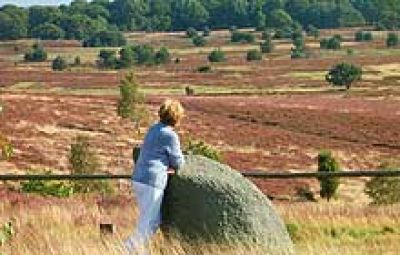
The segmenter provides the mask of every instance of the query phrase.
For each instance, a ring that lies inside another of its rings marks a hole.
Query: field
[[[274,52],[265,56],[262,61],[246,62],[246,50],[257,48],[262,35],[256,33],[258,42],[253,44],[235,44],[229,42],[229,31],[213,31],[206,47],[194,47],[184,33],[127,33],[128,40],[133,43],[148,43],[156,47],[165,46],[169,48],[174,59],[179,58],[181,62],[157,66],[135,66],[134,71],[147,96],[146,104],[152,113],[151,120],[156,120],[157,107],[164,98],[170,97],[180,99],[186,108],[186,116],[179,130],[183,143],[190,138],[203,140],[221,150],[225,162],[237,170],[290,171],[315,171],[318,152],[322,149],[332,150],[345,170],[375,169],[382,161],[398,157],[400,148],[400,48],[387,49],[384,42],[385,32],[373,32],[375,40],[371,42],[354,42],[354,29],[320,31],[323,37],[339,33],[344,37],[343,48],[336,51],[319,49],[319,40],[307,37],[307,46],[312,54],[308,59],[290,60],[291,41],[276,39]],[[148,125],[144,125],[139,134],[131,122],[119,119],[116,112],[120,81],[129,70],[103,70],[96,67],[95,63],[99,48],[81,48],[77,41],[46,41],[42,43],[52,59],[58,54],[72,60],[79,55],[83,65],[61,72],[52,72],[50,61],[42,63],[25,63],[22,55],[35,42],[28,40],[14,42],[0,42],[0,99],[4,109],[0,117],[0,133],[9,138],[15,149],[15,155],[8,161],[0,161],[1,174],[10,173],[40,172],[47,169],[60,173],[68,173],[68,154],[71,143],[77,134],[88,135],[100,160],[102,171],[110,173],[131,173],[131,147],[140,142]],[[369,200],[363,193],[365,179],[344,180],[339,192],[338,201],[331,205],[325,204],[277,202],[277,207],[286,223],[299,225],[299,237],[295,239],[300,254],[394,254],[398,247],[400,225],[398,221],[399,207],[368,207]],[[32,199],[40,205],[31,207],[29,199],[23,195],[4,191],[0,209],[0,223],[15,215],[18,220],[18,236],[5,248],[18,247],[19,254],[26,254],[34,246],[40,255],[56,248],[52,254],[73,254],[78,248],[81,254],[93,254],[108,248],[101,244],[96,227],[102,216],[93,199],[83,200],[88,205],[79,216],[72,212],[74,207],[82,206],[81,199],[64,200]],[[325,81],[325,74],[332,65],[343,61],[361,65],[364,72],[363,78],[348,91],[328,85]],[[313,180],[253,180],[269,196],[291,200],[298,187],[308,187],[318,194],[318,183]],[[123,196],[124,204],[118,203],[109,212],[121,230],[118,234],[124,236],[136,217],[129,196]],[[25,247],[20,241],[28,237],[30,224],[36,229],[46,229],[46,223],[33,214],[51,218],[57,230],[35,234]],[[207,63],[207,54],[218,46],[226,53],[227,62],[214,64]],[[178,241],[164,240],[160,236],[154,246],[159,248],[165,241],[173,251],[159,254],[181,254]],[[76,245],[76,233],[84,233],[88,246]],[[199,73],[197,67],[211,64],[211,73]],[[184,95],[187,85],[195,90],[195,96]],[[55,243],[48,241],[57,233],[61,233]],[[208,248],[215,251],[216,247],[203,247],[205,255]],[[62,221],[60,217],[67,217],[69,223]]]
[[[124,254],[121,243],[133,230],[137,212],[130,197],[126,195],[120,195],[112,198],[102,197],[85,197],[61,200],[45,198],[40,198],[33,196],[27,197],[1,193],[0,197],[9,196],[0,207],[0,221],[11,220],[16,232],[16,236],[1,249],[7,254],[32,255],[41,254]],[[396,206],[380,207],[372,207],[364,205],[346,204],[338,202],[332,204],[320,203],[280,204],[276,207],[289,227],[299,255],[307,255],[322,254],[326,255],[341,254],[385,254],[390,255],[398,254],[400,226],[399,217],[400,208]],[[257,247],[224,247],[213,244],[186,244],[175,238],[169,238],[158,232],[150,246],[153,254],[210,254],[234,255],[257,254]],[[99,229],[99,223],[114,222],[117,232],[110,236],[101,235]]]

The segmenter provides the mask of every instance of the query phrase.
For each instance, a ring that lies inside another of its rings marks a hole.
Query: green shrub
[[[93,35],[88,39],[83,42],[83,46],[86,47],[118,47],[126,45],[126,40],[122,32],[118,31],[102,31]]]
[[[355,34],[355,41],[359,42],[366,41],[371,41],[373,40],[373,36],[371,32],[365,31],[357,31]]]
[[[233,25],[229,27],[229,31],[232,33],[236,31],[237,31],[237,26]]]
[[[395,47],[399,45],[400,43],[399,37],[398,34],[392,32],[388,34],[386,41],[386,46],[389,47]]]
[[[71,168],[71,174],[93,174],[98,172],[99,165],[97,156],[94,153],[91,145],[88,138],[83,136],[76,136],[74,143],[71,144],[70,148],[69,157],[69,161]],[[89,193],[98,192],[104,194],[113,192],[113,188],[108,181],[92,180],[78,180],[72,182],[73,191],[79,193]]]
[[[42,46],[38,44],[34,44],[31,50],[27,53],[26,53],[24,57],[25,61],[30,62],[43,62],[47,60],[47,53]]]
[[[374,177],[366,183],[365,192],[372,200],[372,204],[389,204],[400,203],[400,177]],[[396,170],[400,170],[400,162],[392,161],[387,162],[383,162],[379,168],[381,170],[389,170],[387,171]]]
[[[292,59],[301,58],[306,58],[307,56],[306,52],[305,51],[305,42],[304,37],[302,31],[298,31],[292,34],[292,40],[295,47],[291,49],[291,57]]]
[[[327,49],[336,50],[341,48],[341,39],[339,39],[339,36],[333,36],[335,37],[328,38],[324,38],[320,41],[320,45],[321,49]]]
[[[74,66],[80,66],[81,64],[81,58],[78,56],[76,56],[74,60]]]
[[[260,45],[260,49],[262,53],[271,53],[273,51],[274,47],[274,46],[273,42],[271,38],[267,39],[263,42]]]
[[[296,190],[296,195],[297,197],[306,201],[315,202],[317,201],[315,197],[313,192],[312,192],[308,186],[306,187],[297,187]]]
[[[353,56],[355,54],[355,50],[351,48],[347,48],[349,49],[346,49],[346,54],[349,56]]]
[[[106,50],[104,49],[100,51],[98,57],[99,57],[99,61],[98,63],[100,67],[106,68],[110,68],[114,69],[118,67],[119,65],[119,61],[116,55],[116,51],[114,50]]]
[[[44,196],[52,196],[56,197],[61,198],[69,197],[74,194],[74,186],[70,182],[64,181],[59,181],[39,180],[29,180],[21,183],[21,191],[25,193],[33,193],[38,194]],[[51,172],[48,171],[44,173],[47,175],[51,175]]]
[[[8,222],[2,225],[0,229],[0,247],[4,245],[7,241],[11,240],[11,238],[15,235],[15,231],[13,226],[11,222]]]
[[[211,31],[209,27],[207,25],[205,28],[204,26],[203,32],[203,36],[206,37],[207,37],[211,35]]]
[[[139,122],[146,118],[147,112],[144,106],[145,95],[141,90],[140,86],[135,77],[133,73],[131,72],[121,81],[121,85],[119,86],[120,90],[120,97],[118,101],[117,110],[117,115],[125,119],[129,119],[133,121]]]
[[[273,36],[271,35],[273,35],[273,31],[269,29],[268,30],[264,30],[262,33],[262,40],[268,41],[272,40]]]
[[[97,158],[93,152],[88,138],[84,136],[77,136],[73,144],[71,144],[70,148],[69,161],[71,168],[73,174],[82,174],[93,173],[97,172],[99,165]]]
[[[341,171],[339,164],[336,160],[332,155],[333,154],[329,151],[321,151],[318,156],[318,172],[336,172]],[[319,177],[318,179],[320,183],[320,197],[325,198],[329,201],[336,193],[340,183],[339,178],[335,177]]]
[[[298,225],[295,223],[287,223],[286,226],[287,231],[292,240],[294,240],[295,241],[300,239],[299,230],[300,229]]]
[[[171,60],[171,56],[167,48],[166,47],[162,47],[156,52],[155,57],[155,62],[158,64],[166,64],[170,62]]]
[[[118,65],[116,66],[119,68],[127,68],[131,67],[136,64],[139,65],[145,65],[164,64],[169,63],[171,59],[171,55],[166,47],[161,47],[157,52],[152,46],[145,44],[142,45],[128,46],[122,48],[119,53],[120,57],[117,61]]]
[[[296,48],[296,47],[291,49],[291,59],[306,58],[307,56],[306,52],[301,48]]]
[[[155,63],[155,51],[153,47],[149,45],[145,44],[143,45],[138,45],[133,47],[134,55],[135,59],[135,63],[140,65],[144,64],[146,65],[150,65]]]
[[[236,42],[234,43],[241,42],[254,43],[255,41],[255,36],[252,34],[247,32],[234,31],[231,35],[231,42]]]
[[[207,40],[202,36],[197,35],[193,37],[192,38],[192,43],[197,47],[205,46],[207,42]]]
[[[359,67],[355,65],[347,63],[339,63],[331,68],[325,78],[327,82],[331,83],[335,86],[346,86],[346,89],[350,89],[351,85],[356,81],[361,80],[362,76],[362,69]]]
[[[208,56],[209,61],[212,62],[222,62],[226,60],[225,57],[225,53],[220,49],[216,49],[212,51]]]
[[[7,160],[11,158],[14,154],[14,148],[10,142],[4,137],[0,135],[0,143],[1,157],[0,159],[3,160]]]
[[[198,35],[198,34],[195,28],[191,27],[189,27],[186,31],[186,36],[190,38],[194,38],[193,37]]]
[[[307,35],[310,36],[315,37],[313,38],[318,38],[320,36],[320,32],[319,29],[312,25],[308,25],[306,31]]]
[[[185,93],[187,96],[191,96],[195,95],[195,91],[194,88],[190,87],[191,86],[186,86],[185,89]]]
[[[275,30],[274,37],[272,38],[277,39],[288,39],[292,38],[293,30],[291,27],[287,26],[287,27],[280,28]]]
[[[210,145],[204,142],[205,141],[195,140],[189,139],[185,144],[183,150],[185,154],[198,155],[200,155],[216,161],[221,162],[222,158],[218,150]]]
[[[204,73],[210,73],[212,70],[211,66],[207,65],[205,66],[201,66],[197,68],[197,72]]]
[[[55,71],[62,71],[68,68],[68,64],[66,60],[64,60],[66,59],[60,56],[57,56],[52,62],[52,69]]]
[[[249,50],[246,57],[247,61],[257,61],[262,60],[262,55],[261,51],[253,49],[254,50]]]

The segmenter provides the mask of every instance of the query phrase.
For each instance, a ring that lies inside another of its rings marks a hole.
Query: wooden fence
[[[240,173],[245,177],[264,179],[308,179],[326,177],[348,178],[363,177],[400,177],[400,170],[383,171],[369,170],[363,170],[361,171],[353,171],[331,172],[276,172],[254,171],[244,171]],[[65,174],[59,175],[39,175],[34,174],[26,175],[20,175],[6,174],[4,175],[0,175],[0,181],[13,181],[36,180],[107,180],[126,179],[130,179],[132,175],[122,175],[100,174],[79,174],[69,175]]]

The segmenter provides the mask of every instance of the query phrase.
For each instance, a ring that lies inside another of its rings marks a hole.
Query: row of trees
[[[382,29],[396,29],[400,27],[400,0],[381,1],[377,0],[237,0],[109,0],[75,0],[69,5],[62,5],[58,7],[51,7],[33,6],[29,8],[22,8],[11,5],[6,5],[0,8],[0,39],[16,39],[26,37],[31,37],[45,39],[57,39],[64,38],[68,39],[89,40],[89,45],[99,43],[93,37],[104,35],[99,33],[106,31],[132,31],[137,30],[156,31],[183,30],[189,27],[214,29],[235,26],[240,27],[275,28],[286,29],[299,24],[305,29],[311,26],[318,28],[330,28],[346,26],[355,26],[367,24],[373,24]],[[107,34],[118,38],[118,34]]]
[[[161,47],[157,52],[151,45],[130,45],[122,48],[118,53],[114,50],[101,50],[99,54],[99,63],[98,63],[100,67],[117,69],[122,68],[128,68],[134,65],[150,65],[165,64],[170,62],[171,58],[170,54],[167,48]]]

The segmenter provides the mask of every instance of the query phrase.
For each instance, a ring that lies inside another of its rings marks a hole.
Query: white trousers
[[[157,188],[144,184],[138,182],[132,181],[132,187],[135,194],[139,211],[139,215],[137,223],[135,232],[125,241],[125,247],[129,254],[147,255],[149,253],[146,247],[151,236],[156,232],[159,227],[161,223],[161,206],[164,194],[164,190]]]

